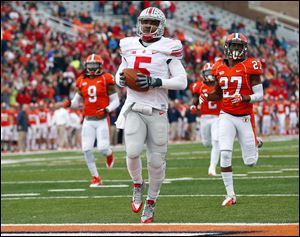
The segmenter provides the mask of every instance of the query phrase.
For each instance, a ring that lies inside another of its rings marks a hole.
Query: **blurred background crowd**
[[[227,33],[238,32],[245,34],[249,40],[249,54],[261,61],[263,68],[262,78],[265,94],[264,101],[255,105],[257,132],[265,136],[272,135],[298,134],[299,119],[299,62],[291,63],[287,55],[294,43],[278,33],[277,19],[268,16],[263,20],[256,20],[253,28],[249,31],[246,22],[233,20],[228,28],[222,26],[222,19],[213,9],[204,14],[197,9],[187,17],[188,21],[186,26],[181,28],[172,24],[179,19],[177,15],[181,3],[169,1],[93,1],[92,11],[84,10],[74,11],[66,2],[58,1],[1,1],[1,152],[8,152],[47,149],[80,149],[80,133],[82,117],[81,110],[67,110],[60,108],[59,103],[67,98],[73,98],[76,90],[75,85],[76,76],[83,70],[83,62],[90,53],[98,53],[104,60],[104,69],[114,75],[121,61],[118,49],[120,39],[135,35],[135,26],[139,13],[145,8],[152,6],[158,7],[166,14],[167,22],[165,36],[180,39],[184,48],[184,64],[188,74],[188,88],[183,91],[169,91],[170,105],[169,113],[170,131],[170,141],[197,141],[201,139],[199,135],[199,118],[188,110],[192,100],[191,88],[194,82],[200,79],[200,70],[205,62],[213,62],[218,57],[222,57],[224,40]],[[126,98],[126,88],[118,88],[121,104],[119,108],[110,114],[111,124],[111,144],[115,145],[124,143],[122,131],[115,128],[114,123]],[[197,31],[199,38],[192,38],[189,33]],[[59,25],[61,29],[57,29],[54,25]]]

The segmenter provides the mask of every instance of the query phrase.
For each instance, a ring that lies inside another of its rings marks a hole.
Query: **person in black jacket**
[[[28,129],[29,124],[28,123],[28,119],[27,115],[28,109],[28,104],[23,104],[22,106],[21,104],[21,109],[17,116],[17,123],[18,139],[19,150],[22,151],[26,151],[26,141]]]

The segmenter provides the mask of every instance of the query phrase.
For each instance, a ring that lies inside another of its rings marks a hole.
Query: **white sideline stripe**
[[[52,189],[48,190],[48,192],[77,192],[84,191],[87,189]]]
[[[38,196],[41,194],[39,193],[17,193],[13,194],[1,194],[1,197],[7,197],[22,196]]]
[[[86,183],[90,181],[84,180],[56,180],[58,181],[52,180],[54,181],[13,181],[1,182],[1,184],[31,184],[50,183]],[[238,174],[233,176],[235,180],[244,179],[286,179],[299,178],[299,176],[257,176],[249,177],[245,174]],[[222,179],[220,174],[216,176],[218,177],[198,178],[187,177],[170,179],[165,179],[166,182],[175,181],[185,181],[204,180],[215,180]],[[132,182],[132,180],[104,180],[104,182]],[[246,177],[243,177],[243,176],[247,176]],[[242,176],[242,177],[240,177],[238,176]]]
[[[7,198],[1,198],[1,201],[25,200],[35,200],[40,199],[38,200],[58,199],[87,199],[91,198],[98,199],[104,199],[109,198],[107,199],[116,198],[132,198],[132,196],[130,195],[117,195],[113,196],[65,196],[45,197],[27,197]],[[299,194],[243,194],[239,195],[236,196],[238,197],[299,197]],[[196,194],[194,195],[161,195],[158,197],[163,198],[172,198],[191,197],[223,197],[226,195],[222,194]],[[146,197],[146,195],[143,196]]]
[[[149,223],[145,224],[139,223],[140,224],[128,223],[74,223],[54,224],[42,224],[44,223],[38,224],[1,224],[1,227],[8,227],[29,226],[79,226],[77,225],[84,226],[135,226],[143,226],[143,225],[147,226],[151,225],[152,226],[162,226],[160,225],[170,226],[175,225],[173,226],[184,225],[182,226],[187,225],[187,226],[192,225],[205,226],[203,225],[221,226],[225,225],[242,226],[274,226],[281,225],[279,226],[294,225],[299,225],[299,223],[230,223],[226,222],[228,223]]]

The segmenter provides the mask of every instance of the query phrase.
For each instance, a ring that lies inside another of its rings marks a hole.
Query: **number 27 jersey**
[[[262,75],[262,70],[260,61],[254,58],[249,58],[241,62],[230,68],[221,60],[214,64],[212,71],[212,75],[216,76],[218,83],[222,90],[223,95],[221,109],[222,107],[222,111],[235,115],[246,115],[252,114],[253,110],[253,104],[248,102],[242,102],[237,105],[231,104],[231,98],[236,95],[240,95],[244,96],[253,94],[250,78],[250,75]]]

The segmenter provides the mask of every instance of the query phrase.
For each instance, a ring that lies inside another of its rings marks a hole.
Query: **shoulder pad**
[[[247,59],[242,62],[242,63],[245,67],[246,68],[246,72],[249,74],[261,75],[262,73],[262,66],[260,60],[259,60],[255,58],[247,58]]]

